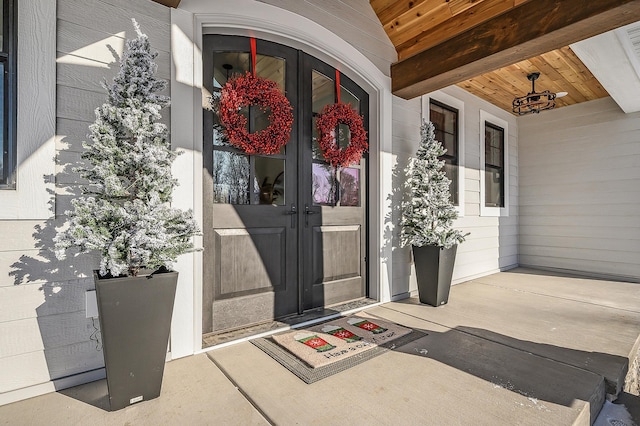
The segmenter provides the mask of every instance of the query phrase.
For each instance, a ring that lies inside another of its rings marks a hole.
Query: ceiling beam
[[[435,46],[391,65],[392,92],[399,97],[410,99],[463,81],[481,74],[545,53],[624,25],[640,20],[640,0],[538,0],[527,2]]]
[[[154,2],[170,7],[177,8],[181,0],[153,0]]]

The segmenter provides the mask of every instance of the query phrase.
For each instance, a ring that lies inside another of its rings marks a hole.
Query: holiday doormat
[[[307,383],[312,383],[357,365],[390,350],[403,345],[426,335],[425,334],[384,320],[353,316],[349,316],[308,328],[289,331],[266,338],[253,339],[251,342]]]

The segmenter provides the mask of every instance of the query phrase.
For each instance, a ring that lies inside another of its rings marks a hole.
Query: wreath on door
[[[359,163],[363,153],[368,149],[366,134],[363,124],[363,118],[353,110],[350,104],[338,103],[326,105],[317,119],[316,124],[318,135],[318,142],[325,158],[331,165],[337,168]],[[344,124],[349,128],[350,136],[349,144],[345,148],[340,149],[337,142],[336,129],[339,124]]]
[[[359,163],[363,153],[368,149],[367,138],[363,123],[363,117],[356,112],[350,104],[342,103],[340,97],[341,88],[340,79],[340,73],[337,69],[335,81],[337,102],[333,104],[326,105],[320,114],[317,118],[316,125],[318,136],[318,143],[326,160],[335,168],[343,167]],[[349,143],[345,148],[341,149],[338,145],[339,134],[336,134],[336,130],[341,123],[348,127],[350,135],[350,139]]]
[[[249,154],[264,154],[268,155],[279,153],[282,147],[289,141],[293,120],[292,106],[287,98],[280,90],[276,82],[256,75],[256,38],[250,38],[252,71],[230,78],[222,89],[218,100],[212,97],[211,102],[214,110],[218,115],[225,136],[229,143]],[[269,126],[261,131],[249,133],[247,124],[247,117],[241,113],[242,108],[256,106],[265,113],[269,113]]]
[[[224,130],[226,137],[231,144],[249,154],[274,154],[279,153],[282,147],[289,141],[293,119],[292,108],[288,100],[278,87],[276,82],[248,73],[231,78],[222,89],[220,98],[219,113],[219,118]],[[269,119],[269,126],[259,132],[249,133],[247,123],[247,117],[240,113],[241,109],[253,105],[257,106],[265,113],[270,112]]]

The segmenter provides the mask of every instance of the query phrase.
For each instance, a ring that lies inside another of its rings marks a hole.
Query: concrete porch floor
[[[437,308],[422,305],[414,298],[369,308],[359,314],[387,319],[429,333],[425,337],[311,385],[306,384],[249,342],[245,342],[170,362],[166,365],[162,396],[115,412],[108,412],[106,381],[102,380],[0,407],[0,424],[5,425],[152,425],[192,424],[197,425],[307,424],[392,425],[588,425],[594,421],[606,397],[621,392],[629,360],[638,354],[640,326],[640,284],[607,281],[521,268],[465,282],[452,288],[448,305]],[[638,416],[639,397],[624,395],[629,411]]]

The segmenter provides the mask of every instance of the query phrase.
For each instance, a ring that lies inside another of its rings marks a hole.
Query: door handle
[[[305,216],[305,225],[308,226],[309,222],[308,218],[309,218],[310,215],[319,214],[319,212],[314,211],[310,209],[310,208],[306,203],[305,205],[305,212],[304,210]]]
[[[291,204],[291,210],[284,213],[287,215],[291,215],[291,227],[292,229],[295,228],[295,222],[297,214],[297,209],[295,204]]]

